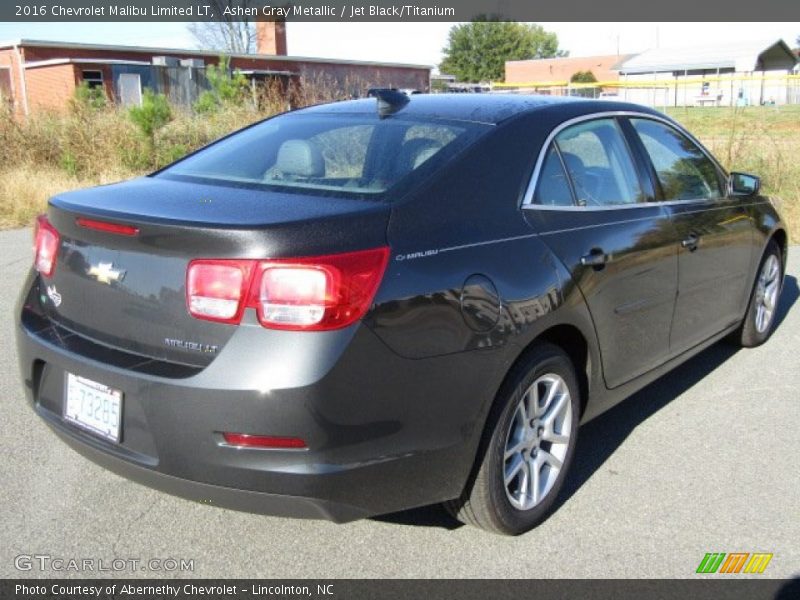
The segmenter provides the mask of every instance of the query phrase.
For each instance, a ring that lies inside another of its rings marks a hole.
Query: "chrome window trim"
[[[728,174],[720,164],[694,136],[669,118],[645,112],[631,111],[610,111],[596,112],[572,118],[561,123],[552,130],[541,147],[533,173],[530,179],[521,203],[520,208],[527,210],[582,212],[614,210],[689,204],[701,202],[711,203],[725,199],[725,195],[715,199],[703,198],[684,200],[660,201],[602,206],[566,206],[544,205],[534,204],[533,199],[540,174],[547,151],[557,135],[567,128],[582,122],[606,118],[624,117],[655,120],[673,128],[686,137],[699,148],[704,155],[712,162],[720,173],[727,179]],[[724,194],[729,190],[722,189]],[[631,159],[636,161],[632,155]]]

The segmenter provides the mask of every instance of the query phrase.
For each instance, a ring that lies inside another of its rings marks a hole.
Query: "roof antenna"
[[[389,89],[382,89],[375,92],[376,99],[379,118],[383,119],[399,111],[409,103],[409,98],[405,93]]]

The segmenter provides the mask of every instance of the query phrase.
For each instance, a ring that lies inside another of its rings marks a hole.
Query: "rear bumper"
[[[473,463],[484,420],[496,384],[491,353],[477,352],[419,360],[403,359],[392,352],[367,328],[359,325],[322,340],[305,333],[291,340],[264,329],[241,327],[213,363],[198,373],[173,378],[120,366],[118,360],[106,360],[100,348],[44,319],[29,318],[36,312],[36,293],[31,293],[19,304],[16,332],[20,368],[28,402],[62,440],[87,458],[125,477],[157,489],[208,504],[251,512],[297,517],[323,518],[341,522],[447,500],[461,493]],[[62,418],[65,373],[73,373],[123,391],[122,438],[118,445],[76,428]],[[220,443],[220,431],[298,437],[307,441],[307,450],[272,450],[233,448]],[[262,381],[267,364],[281,384],[254,389],[254,382]],[[240,334],[251,348],[249,358],[236,349]],[[307,342],[305,364],[296,364]]]
[[[66,429],[60,419],[40,413],[59,438],[74,450],[91,461],[131,481],[177,496],[209,505],[247,512],[297,518],[325,519],[337,522],[346,522],[369,516],[370,512],[362,508],[341,504],[319,499],[267,493],[221,486],[189,480],[169,475],[116,457],[86,439],[82,440]]]

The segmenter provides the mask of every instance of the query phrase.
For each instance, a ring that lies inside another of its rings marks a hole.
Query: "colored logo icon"
[[[703,574],[736,574],[743,573],[760,574],[764,572],[773,557],[773,553],[706,553],[697,568],[696,573]]]

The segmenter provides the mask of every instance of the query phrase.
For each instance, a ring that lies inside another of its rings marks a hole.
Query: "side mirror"
[[[749,196],[757,194],[759,192],[761,182],[759,177],[743,173],[731,172],[729,179],[729,186],[730,194],[734,196]]]

